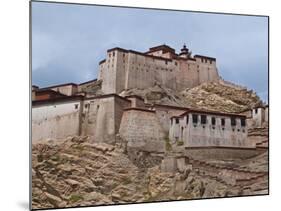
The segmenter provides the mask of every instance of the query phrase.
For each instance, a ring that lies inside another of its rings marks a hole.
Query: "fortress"
[[[179,54],[176,54],[174,49],[166,45],[162,45],[150,48],[148,52],[143,53],[131,50],[127,50],[120,48],[108,49],[106,58],[100,62],[98,79],[102,81],[102,91],[105,93],[120,93],[121,91],[133,88],[138,88],[143,89],[152,86],[156,84],[160,84],[168,88],[176,90],[181,90],[187,88],[193,87],[205,82],[215,81],[219,80],[219,76],[216,65],[216,59],[210,57],[198,55],[192,56],[188,48],[184,45]]]
[[[173,48],[166,45],[160,45],[149,49],[149,51],[144,53],[120,48],[114,48],[107,51],[106,58],[99,63],[99,72],[98,79],[79,84],[70,83],[41,88],[32,86],[32,142],[39,142],[45,139],[61,139],[71,136],[89,136],[93,142],[120,143],[126,143],[127,147],[149,152],[160,153],[167,151],[167,146],[174,144],[182,149],[214,148],[237,149],[255,149],[257,145],[254,139],[248,139],[248,127],[255,124],[260,125],[268,121],[268,107],[262,107],[240,113],[226,113],[195,109],[188,107],[174,106],[155,103],[151,104],[141,97],[136,95],[120,96],[121,92],[132,89],[144,89],[158,85],[179,91],[199,85],[206,82],[215,82],[220,80],[215,58],[198,55],[192,56],[185,44],[178,55]]]

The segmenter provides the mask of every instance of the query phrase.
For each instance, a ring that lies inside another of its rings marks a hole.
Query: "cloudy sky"
[[[268,60],[267,56],[268,50],[267,17],[228,15],[200,13],[156,10],[134,9],[110,7],[78,5],[32,2],[32,83],[41,87],[68,82],[80,83],[97,77],[98,62],[105,58],[106,50],[117,46],[127,49],[131,49],[143,52],[147,51],[149,47],[164,44],[174,47],[178,53],[184,42],[194,54],[200,54],[217,58],[217,64],[220,75],[225,79],[247,87],[256,91],[263,100],[267,101],[268,89]]]

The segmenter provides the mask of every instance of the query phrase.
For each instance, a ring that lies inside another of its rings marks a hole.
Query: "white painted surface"
[[[55,139],[64,138],[68,136],[77,135],[79,134],[79,123],[80,101],[73,101],[71,102],[66,102],[53,104],[49,104],[38,106],[34,106],[32,110],[32,141],[35,142],[48,138]]]

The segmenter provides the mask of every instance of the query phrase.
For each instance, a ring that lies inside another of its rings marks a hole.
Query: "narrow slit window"
[[[244,127],[246,126],[246,122],[245,118],[241,118],[241,126]]]
[[[189,120],[189,115],[187,115],[186,118],[186,124],[188,124]]]
[[[179,124],[179,120],[180,119],[176,118],[176,124]]]
[[[198,115],[194,114],[192,116],[193,123],[197,124],[198,120]]]
[[[225,126],[225,119],[221,119],[221,125],[224,126]]]
[[[212,123],[212,125],[216,125],[216,118],[214,117],[212,117],[212,121],[211,119]]]
[[[206,115],[201,115],[201,124],[206,124],[207,122],[207,120]]]
[[[236,126],[236,120],[233,116],[231,119],[231,126]]]

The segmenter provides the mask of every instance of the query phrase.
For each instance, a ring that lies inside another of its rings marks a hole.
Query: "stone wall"
[[[84,105],[82,127],[82,134],[92,136],[94,142],[98,142],[115,143],[115,137],[116,133],[118,133],[122,115],[124,108],[130,106],[130,101],[126,100],[127,99],[122,99],[116,96],[112,95],[112,96],[88,99],[85,100]]]
[[[32,111],[32,143],[37,142],[48,138],[55,139],[66,138],[64,137],[78,135],[80,134],[80,115],[81,109],[83,105],[82,101],[78,100],[68,100],[70,101],[53,103],[48,103],[41,105],[33,106]]]
[[[206,161],[215,160],[228,160],[239,159],[237,160],[249,158],[258,155],[264,152],[264,150],[251,149],[245,148],[240,148],[210,147],[200,147],[196,148],[186,148],[183,154],[184,155],[188,157],[191,157],[195,159],[202,160],[208,160]]]
[[[50,88],[53,90],[61,93],[68,96],[71,96],[77,93],[78,90],[77,86],[70,84],[66,84],[68,85],[54,87]]]
[[[253,125],[255,127],[262,127],[263,122],[265,121],[265,109],[263,107],[260,107],[252,109],[252,113]]]
[[[137,88],[143,89],[154,86],[156,83],[175,90],[181,90],[193,87],[205,82],[219,80],[219,75],[216,66],[216,61],[213,59],[208,59],[199,57],[186,59],[180,58],[162,58],[166,55],[159,56],[157,57],[134,51],[117,48],[116,49],[108,50],[106,60],[100,63],[99,74],[98,79],[103,81],[102,84],[102,90],[105,94],[112,93],[119,93],[126,89]],[[167,57],[171,57],[168,54]]]
[[[211,114],[203,114],[203,116],[206,116],[206,123],[201,123],[202,114],[194,113],[192,112],[181,117],[172,119],[170,128],[169,137],[173,142],[183,142],[184,146],[188,147],[211,146],[237,147],[256,147],[247,140],[247,126],[241,126],[241,118],[235,117],[236,121],[236,125],[231,127],[231,118],[228,116],[222,116]],[[193,123],[192,115],[196,115],[198,119],[197,123]],[[215,125],[212,124],[212,118],[216,119],[215,120]],[[222,125],[222,118],[225,122],[225,126]]]
[[[127,146],[130,147],[143,149],[145,151],[164,151],[164,143],[165,134],[154,111],[152,111],[141,109],[132,108],[124,111],[119,131],[120,137],[128,143]]]

